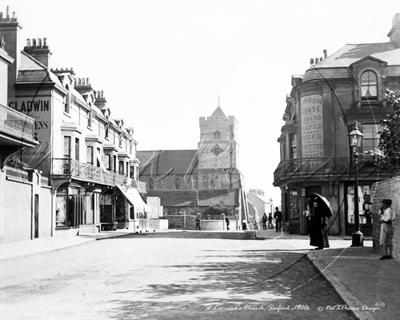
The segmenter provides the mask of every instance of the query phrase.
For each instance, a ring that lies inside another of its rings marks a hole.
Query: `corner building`
[[[380,121],[393,111],[387,104],[385,97],[385,89],[400,90],[400,14],[396,14],[392,22],[392,27],[388,35],[391,41],[383,43],[347,44],[329,57],[324,49],[324,58],[311,59],[309,68],[304,75],[292,75],[292,89],[286,100],[286,107],[283,119],[285,123],[282,127],[279,139],[281,154],[281,160],[274,173],[274,185],[281,188],[283,218],[291,233],[307,234],[308,230],[307,221],[302,212],[307,209],[306,200],[314,191],[324,196],[330,201],[333,211],[333,216],[329,222],[330,235],[351,235],[354,231],[354,204],[355,170],[353,152],[350,147],[348,135],[354,128],[356,122],[364,136],[362,146],[357,148],[359,159],[358,167],[360,228],[364,235],[371,235],[372,225],[369,203],[371,199],[371,187],[374,182],[387,179],[388,174],[379,170],[374,164],[373,154],[378,152]]]

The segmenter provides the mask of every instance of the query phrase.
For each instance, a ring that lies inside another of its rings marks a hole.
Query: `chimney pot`
[[[89,85],[89,78],[86,78],[86,85]]]
[[[328,58],[327,57],[327,51],[325,48],[323,51],[324,55],[324,59]]]
[[[29,38],[27,40],[27,47],[29,48],[31,46],[31,42]]]
[[[46,48],[47,48],[47,38],[43,38],[43,47]]]
[[[314,63],[314,59],[312,58],[310,58],[310,65],[313,65]]]
[[[40,38],[38,38],[38,47],[41,48],[42,46],[42,39]]]

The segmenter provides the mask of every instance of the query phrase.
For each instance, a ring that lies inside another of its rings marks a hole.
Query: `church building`
[[[240,147],[238,143],[238,122],[234,116],[226,116],[219,105],[210,117],[200,117],[199,121],[200,129],[200,140],[197,150],[163,150],[137,151],[137,156],[140,162],[139,179],[147,184],[147,197],[160,197],[164,215],[177,214],[191,214],[202,213],[210,206],[219,205],[229,207],[232,215],[236,214],[239,220],[247,220],[247,202],[244,190],[244,178],[240,170]]]

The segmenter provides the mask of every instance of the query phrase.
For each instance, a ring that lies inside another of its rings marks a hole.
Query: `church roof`
[[[199,200],[199,206],[209,206],[218,205],[222,203],[224,205],[237,206],[238,204],[239,193],[239,189],[234,189],[230,190],[226,189],[215,189],[211,190],[199,190],[198,196]]]
[[[221,106],[218,106],[211,116],[212,117],[225,117],[226,119],[226,115],[225,114],[220,107]]]
[[[136,155],[140,162],[140,167],[141,167],[139,175],[155,175],[178,174],[198,174],[198,157],[197,150],[151,150],[149,151],[137,151]]]

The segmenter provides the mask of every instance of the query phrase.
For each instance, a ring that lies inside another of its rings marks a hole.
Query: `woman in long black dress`
[[[329,247],[329,243],[327,235],[327,222],[329,215],[326,208],[322,204],[320,198],[314,198],[313,205],[314,207],[310,216],[310,245],[318,247],[314,250],[320,250]]]

